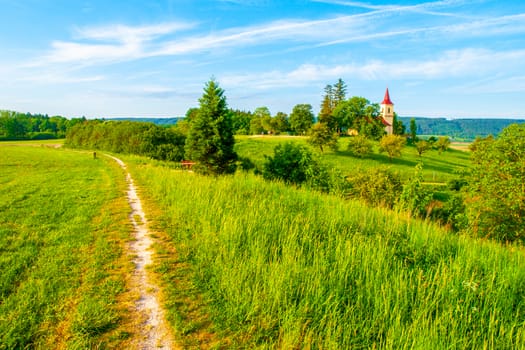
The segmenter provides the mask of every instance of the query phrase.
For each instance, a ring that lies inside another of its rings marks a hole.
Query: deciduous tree
[[[373,147],[371,141],[366,138],[365,136],[361,135],[356,135],[358,136],[351,137],[348,144],[348,151],[353,155],[357,157],[362,158],[372,153]]]
[[[449,137],[445,136],[440,136],[435,144],[435,146],[438,150],[440,155],[443,151],[449,150],[448,149],[451,143]]]
[[[304,134],[310,129],[314,122],[314,115],[312,111],[312,106],[309,104],[299,104],[294,107],[292,112],[290,115],[289,120],[291,129],[298,134]]]
[[[524,240],[525,236],[525,124],[513,124],[503,130],[498,138],[478,139],[473,148],[472,157],[473,166],[470,171],[470,175],[467,179],[465,207],[470,229],[474,234],[484,237],[488,237],[504,241]]]
[[[310,129],[309,136],[307,142],[315,147],[319,147],[322,153],[324,151],[323,147],[327,147],[335,151],[337,150],[338,139],[338,135],[334,132],[324,123],[317,123]]]
[[[392,161],[393,157],[397,157],[401,155],[402,150],[406,143],[406,139],[404,137],[397,135],[385,135],[381,140],[379,150],[381,152],[385,152],[389,155],[389,160]]]
[[[423,153],[431,149],[431,145],[428,141],[424,140],[420,140],[415,143],[416,149],[418,153],[419,157],[421,157]]]

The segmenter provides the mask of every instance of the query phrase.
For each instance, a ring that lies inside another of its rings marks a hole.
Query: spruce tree
[[[234,140],[231,116],[227,106],[224,90],[220,88],[217,82],[213,78],[206,83],[203,96],[199,100],[200,106],[197,113],[190,123],[190,128],[185,147],[186,157],[196,162],[193,170],[206,174],[215,174],[232,173],[235,169],[235,163],[237,156],[234,150]]]
[[[319,113],[319,122],[328,125],[330,130],[337,131],[336,121],[333,115],[334,104],[333,97],[333,89],[331,85],[327,85],[325,88],[325,94],[322,101],[321,105],[321,109]]]
[[[347,87],[344,81],[340,78],[339,78],[337,82],[334,85],[333,89],[333,93],[334,109],[338,104],[342,102],[346,99],[346,93]]]

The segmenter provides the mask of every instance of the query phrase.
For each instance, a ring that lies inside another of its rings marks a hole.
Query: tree
[[[312,106],[309,104],[299,104],[294,106],[293,110],[289,118],[290,126],[292,130],[299,134],[304,134],[310,129],[314,122],[314,115],[312,111]]]
[[[448,150],[448,146],[449,148],[451,142],[450,141],[449,137],[445,136],[440,136],[435,144],[435,145],[439,152],[440,155],[443,151],[444,151]]]
[[[333,114],[337,124],[341,131],[351,129],[355,129],[359,130],[360,126],[360,120],[367,116],[367,106],[369,105],[369,101],[365,98],[355,96],[347,100],[339,102],[333,112]]]
[[[411,118],[410,123],[410,141],[412,144],[416,142],[417,140],[417,127],[416,123],[415,118]]]
[[[273,122],[276,135],[277,134],[278,134],[288,131],[290,127],[287,114],[283,112],[278,112],[273,118]]]
[[[335,117],[333,115],[334,106],[333,93],[333,89],[331,85],[327,85],[325,88],[325,95],[324,95],[319,114],[319,122],[324,123],[333,131],[337,131],[338,128]]]
[[[309,134],[310,136],[307,141],[310,144],[315,147],[319,147],[322,153],[323,151],[323,147],[326,146],[335,151],[337,150],[338,135],[332,131],[330,129],[325,123],[316,123],[310,130]]]
[[[232,120],[232,124],[233,128],[235,134],[240,135],[248,135],[250,131],[250,124],[253,117],[251,112],[236,110],[231,109],[230,111]]]
[[[406,133],[406,129],[404,124],[403,123],[399,118],[397,114],[397,113],[394,112],[393,129],[393,133],[396,135],[403,135]]]
[[[432,200],[432,193],[423,187],[422,163],[419,163],[415,168],[415,173],[413,178],[403,185],[403,190],[399,198],[398,207],[400,210],[404,210],[409,212],[411,216],[425,217],[427,212],[427,207]]]
[[[492,238],[503,241],[524,240],[525,234],[525,124],[512,124],[503,130],[501,134],[495,139],[491,137],[484,139],[477,139],[471,155],[473,165],[467,178],[468,183],[465,187],[466,196],[465,200],[466,214],[471,232],[478,236]]]
[[[380,167],[378,168],[372,168],[364,172],[357,172],[348,178],[350,185],[349,196],[362,199],[371,205],[378,206],[376,205],[392,208],[396,202],[402,190],[402,185],[400,177],[398,173],[394,173],[385,168]]]
[[[237,156],[234,150],[234,140],[231,116],[228,110],[224,90],[220,88],[217,82],[213,78],[205,84],[203,96],[199,100],[200,106],[197,114],[190,124],[190,130],[186,142],[186,157],[196,162],[194,169],[199,172],[206,174],[215,174],[230,173],[235,170],[235,163]]]
[[[404,137],[397,135],[386,135],[380,140],[380,144],[379,151],[382,152],[386,152],[388,155],[391,163],[393,158],[401,155],[402,150],[406,143],[406,139]]]
[[[335,107],[346,99],[346,93],[347,87],[343,80],[340,77],[337,82],[334,84],[333,89],[333,98],[334,107]]]
[[[419,157],[421,157],[423,153],[431,149],[431,145],[428,141],[424,140],[420,140],[415,143],[415,144]]]
[[[382,118],[379,114],[379,105],[375,104],[368,104],[365,109],[365,117],[358,119],[357,124],[358,125],[360,134],[370,139],[375,140],[380,140],[385,134],[384,123],[383,125]]]
[[[357,157],[362,158],[372,153],[373,148],[372,144],[364,135],[358,135],[350,138],[348,145],[348,151],[353,155]]]
[[[304,146],[289,142],[287,143],[280,144],[274,148],[274,153],[273,157],[265,156],[266,160],[263,166],[263,178],[270,180],[277,179],[282,180],[288,183],[300,184],[306,182],[308,177],[312,175],[313,169],[316,165],[316,160],[311,152]]]

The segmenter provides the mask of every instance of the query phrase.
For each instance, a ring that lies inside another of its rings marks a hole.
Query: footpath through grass
[[[50,349],[118,348],[123,346],[131,331],[131,321],[126,314],[132,296],[125,294],[126,281],[133,268],[125,255],[125,245],[131,229],[127,218],[129,207],[123,195],[126,186],[123,175],[113,160],[93,159],[92,154],[44,147],[27,147],[22,143],[1,143],[0,148],[0,349],[21,349],[25,348]]]
[[[210,347],[200,335],[204,329],[223,338],[219,345],[231,348],[289,349],[294,348],[345,349],[383,348],[388,349],[525,349],[525,256],[523,248],[452,235],[432,224],[410,219],[391,211],[366,207],[360,203],[287,187],[279,183],[268,183],[252,175],[212,178],[152,165],[136,157],[130,164],[132,175],[158,210],[155,219],[170,237],[162,247],[164,255],[172,257],[159,267],[166,284],[165,298],[170,319],[177,329],[178,335],[193,346]]]

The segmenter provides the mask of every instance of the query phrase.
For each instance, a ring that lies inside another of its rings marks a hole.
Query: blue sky
[[[324,87],[342,78],[348,84],[348,96],[362,96],[373,102],[381,102],[387,85],[396,110],[400,116],[461,117],[498,117],[525,118],[525,1],[498,0],[382,1],[316,0],[150,0],[104,1],[44,0],[0,0],[0,109],[55,115],[97,117],[136,116],[163,117],[184,115],[188,108],[197,106],[205,82],[214,76],[224,90],[230,107],[247,110],[266,105],[274,115],[280,111],[289,113],[296,104],[309,102],[318,113]]]

